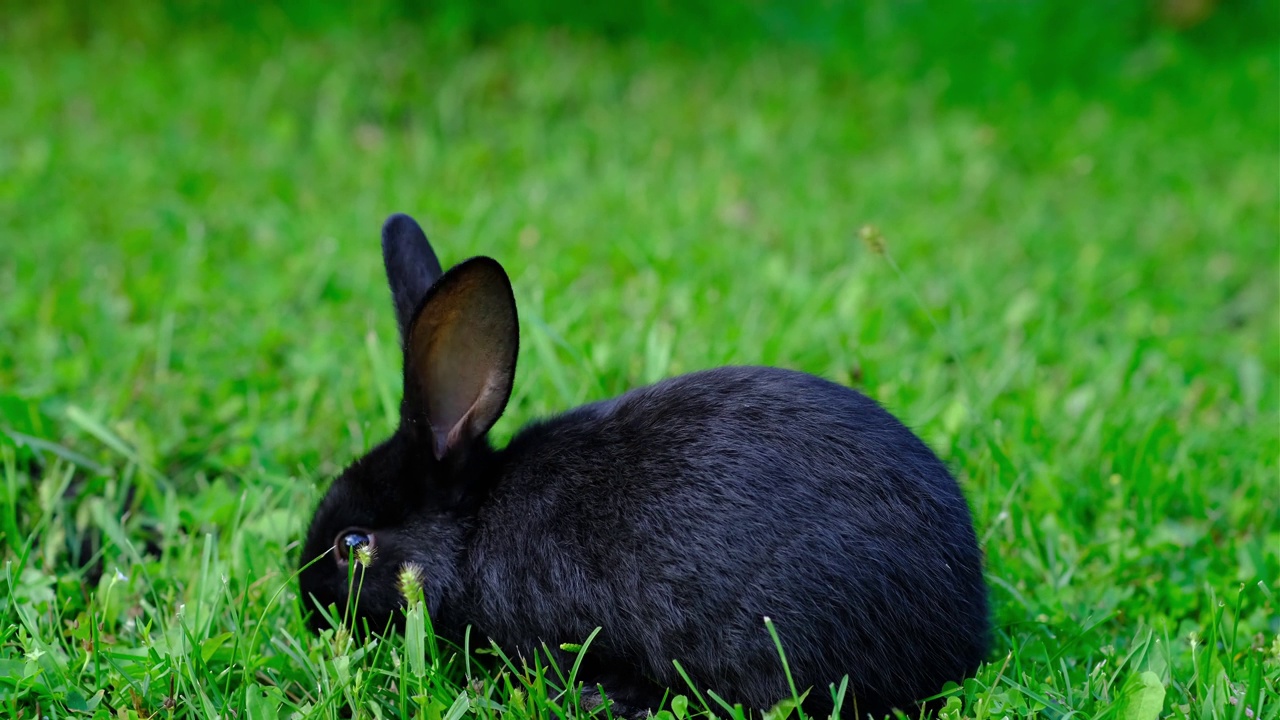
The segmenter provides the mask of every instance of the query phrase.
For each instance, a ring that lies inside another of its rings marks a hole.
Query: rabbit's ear
[[[394,214],[387,219],[382,228],[382,247],[385,268],[393,300],[402,343],[407,345],[410,324],[427,291],[442,275],[441,266],[426,236],[416,221],[404,214]]]
[[[454,267],[432,286],[409,331],[405,352],[405,391],[401,420],[416,433],[421,433],[423,423],[428,424],[430,441],[436,458],[442,460],[471,445],[491,428],[503,411],[511,393],[518,351],[518,323],[514,297],[508,276],[497,260],[477,256]]]

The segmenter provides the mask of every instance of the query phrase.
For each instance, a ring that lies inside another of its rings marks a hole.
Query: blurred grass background
[[[1280,62],[1280,7],[1270,2],[668,2],[586,6],[557,2],[324,3],[0,3],[0,450],[5,481],[0,700],[15,718],[41,710],[206,716],[276,707],[307,716],[392,713],[414,687],[448,706],[464,688],[459,670],[390,683],[387,656],[333,648],[303,634],[290,575],[310,507],[335,471],[390,431],[398,382],[395,334],[377,252],[377,226],[393,210],[416,214],[446,262],[492,253],[513,273],[524,340],[516,391],[499,437],[531,418],[682,371],[725,363],[773,363],[820,373],[874,395],[929,440],[962,478],[986,547],[1000,633],[992,663],[956,693],[955,717],[1125,714],[1130,680],[1149,670],[1167,690],[1162,711],[1180,717],[1276,717],[1280,623],[1273,596],[1280,573],[1280,387]],[[555,699],[530,690],[527,708],[491,683],[492,700],[520,718]]]

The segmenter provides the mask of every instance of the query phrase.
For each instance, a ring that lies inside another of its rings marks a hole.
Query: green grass
[[[530,26],[488,28],[475,38],[446,23],[369,32],[322,24],[170,27],[123,12],[76,23],[55,11],[10,13],[0,43],[0,711],[9,717],[395,717],[546,717],[565,704],[557,671],[510,667],[496,676],[433,640],[419,615],[408,638],[361,647],[304,631],[293,573],[310,509],[337,470],[391,431],[399,381],[395,331],[378,255],[378,225],[390,211],[410,211],[422,220],[446,264],[480,252],[498,257],[513,275],[524,335],[514,398],[496,433],[502,440],[527,420],[683,371],[734,362],[802,368],[864,389],[918,430],[958,473],[984,540],[998,632],[990,663],[954,694],[944,717],[1155,717],[1121,701],[1145,676],[1165,689],[1162,717],[1280,718],[1280,246],[1280,100],[1274,26],[1228,15],[1182,35],[1144,24],[1089,45],[1088,25],[1030,13],[1007,39],[975,53],[973,16],[896,15],[877,3],[863,18],[870,46],[829,48],[823,38],[710,52],[695,43]],[[689,689],[687,713],[732,713]]]

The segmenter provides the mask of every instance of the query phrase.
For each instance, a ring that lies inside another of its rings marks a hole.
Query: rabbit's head
[[[518,347],[518,327],[514,297],[505,270],[487,256],[469,259],[444,272],[419,225],[406,215],[393,215],[383,227],[383,254],[403,346],[404,378],[400,424],[395,434],[352,464],[336,479],[315,512],[301,557],[300,588],[313,630],[345,618],[376,632],[399,622],[403,580],[411,574],[422,587],[429,612],[436,614],[446,596],[459,586],[458,559],[469,518],[487,488],[492,453],[485,437],[510,398]]]

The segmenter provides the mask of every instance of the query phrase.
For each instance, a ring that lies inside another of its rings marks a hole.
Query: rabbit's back
[[[761,618],[770,616],[780,635],[795,682],[821,699],[828,684],[848,675],[865,711],[880,703],[911,702],[974,670],[985,652],[987,611],[980,556],[967,506],[953,478],[926,445],[873,401],[849,389],[803,373],[767,368],[723,368],[681,376],[523,429],[499,456],[498,480],[474,521],[464,561],[465,594],[458,601],[466,620],[501,644],[521,650],[581,641],[598,625],[604,629],[591,648],[605,662],[633,668],[666,687],[684,687],[671,661],[677,659],[698,685],[750,706],[765,706],[789,693],[777,652]]]

